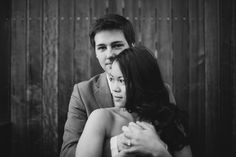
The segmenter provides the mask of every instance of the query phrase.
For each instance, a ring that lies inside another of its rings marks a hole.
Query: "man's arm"
[[[75,152],[78,141],[83,131],[87,118],[87,116],[84,105],[79,93],[77,84],[75,85],[72,93],[69,105],[66,123],[65,124],[63,138],[63,143],[61,148],[60,157],[73,157],[75,156]]]

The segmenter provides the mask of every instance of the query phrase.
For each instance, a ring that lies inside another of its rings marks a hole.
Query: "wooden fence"
[[[66,118],[69,100],[74,84],[87,79],[102,71],[89,44],[88,34],[90,26],[96,18],[107,13],[117,13],[123,15],[133,23],[136,31],[136,40],[152,50],[160,63],[164,78],[172,87],[178,105],[188,111],[190,122],[191,144],[194,157],[207,157],[230,156],[231,152],[235,154],[236,142],[236,69],[236,46],[235,32],[236,12],[234,0],[104,0],[11,0],[11,17],[8,22],[11,34],[11,86],[10,90],[11,110],[11,156],[58,157],[62,139],[63,129]]]

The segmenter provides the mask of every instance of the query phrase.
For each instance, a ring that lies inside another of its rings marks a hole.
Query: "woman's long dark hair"
[[[186,123],[186,115],[174,104],[170,103],[169,98],[169,94],[167,89],[164,83],[162,78],[160,69],[158,64],[156,60],[148,49],[142,46],[133,47],[126,49],[116,56],[115,61],[119,63],[120,68],[125,80],[127,97],[126,108],[129,112],[133,112],[137,113],[141,120],[147,121],[152,123],[159,134],[162,140],[167,143],[168,147],[171,152],[182,149],[187,143],[186,129],[184,130]]]

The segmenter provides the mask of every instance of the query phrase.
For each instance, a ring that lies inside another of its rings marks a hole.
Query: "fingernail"
[[[136,124],[134,122],[130,122],[129,125],[131,125]]]
[[[122,129],[123,131],[127,131],[128,129],[128,127],[127,126],[123,126]]]

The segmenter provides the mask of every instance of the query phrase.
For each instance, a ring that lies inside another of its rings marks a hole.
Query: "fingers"
[[[127,154],[131,154],[137,151],[137,148],[135,147],[131,147],[128,149],[122,150],[122,153]]]
[[[136,124],[138,123],[131,122],[129,123],[129,127],[132,131],[132,129],[138,129],[143,130],[144,128],[140,125]]]
[[[138,125],[144,129],[146,130],[149,129],[154,129],[154,126],[152,124],[145,122],[140,122],[138,121],[136,122],[137,124]]]
[[[129,138],[128,140],[124,135],[125,134],[121,134],[117,136],[117,142],[118,150],[121,150],[119,151],[126,149],[128,149],[130,147],[127,145],[128,143]],[[131,146],[131,141],[129,142],[130,144]]]

